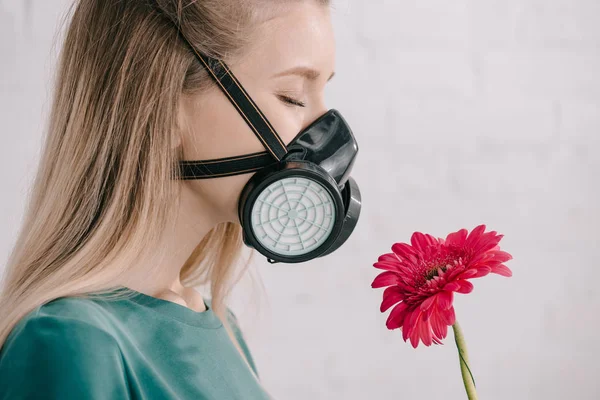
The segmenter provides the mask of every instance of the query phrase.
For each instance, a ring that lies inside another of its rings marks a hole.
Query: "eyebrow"
[[[297,75],[305,78],[310,81],[314,81],[318,79],[320,75],[320,72],[314,69],[309,67],[299,66],[300,67],[295,67],[273,75],[273,77],[279,77],[289,75]],[[327,80],[330,81],[334,77],[335,73],[334,71]]]

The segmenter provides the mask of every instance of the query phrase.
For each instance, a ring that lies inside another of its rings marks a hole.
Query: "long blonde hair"
[[[103,0],[78,0],[70,10],[70,21],[61,51],[46,139],[18,238],[7,264],[0,294],[0,348],[18,321],[35,308],[57,298],[110,291],[118,280],[132,273],[130,265],[147,249],[155,248],[168,222],[174,219],[178,204],[179,184],[172,177],[181,154],[173,148],[173,134],[177,125],[178,106],[181,95],[200,93],[212,84],[206,72],[178,36],[174,20],[197,50],[213,57],[232,62],[241,54],[263,4],[284,2],[257,0],[128,0],[112,1],[109,7]],[[182,268],[180,277],[183,284],[190,286],[210,284],[213,309],[224,321],[226,313],[225,298],[230,288],[234,267],[239,261],[243,247],[240,225],[232,223],[222,223],[209,232],[197,246]]]

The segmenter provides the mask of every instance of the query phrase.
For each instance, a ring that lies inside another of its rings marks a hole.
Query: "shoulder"
[[[47,354],[59,354],[70,351],[79,357],[93,356],[91,349],[101,347],[104,352],[110,349],[118,349],[115,339],[109,332],[106,316],[107,312],[103,307],[92,300],[81,298],[61,298],[48,303],[35,309],[27,314],[17,323],[9,334],[0,351],[0,368],[7,359],[18,354],[21,359],[24,355]]]
[[[228,306],[227,305],[226,310],[228,321],[228,323],[234,328],[239,330],[240,328],[238,319],[234,311]]]
[[[228,324],[230,325],[232,329],[239,330],[239,325],[237,317],[233,310],[228,306],[226,304],[225,309],[225,316],[227,319]],[[204,301],[207,306],[214,312],[212,301],[212,299],[207,297],[203,297]]]
[[[243,352],[245,357],[253,371],[258,377],[258,371],[253,357],[244,335],[240,326],[240,324],[236,314],[230,306],[226,306],[226,315],[227,321],[235,337]],[[208,298],[204,298],[205,302],[208,306],[208,307],[212,308],[212,300]]]
[[[240,326],[237,316],[231,308],[227,307],[227,314],[228,322],[235,336],[237,341],[241,348],[250,366],[256,375],[258,376],[258,371],[253,357],[244,335]]]
[[[51,331],[57,334],[64,333],[69,333],[69,336],[73,336],[73,333],[84,332],[95,337],[103,337],[108,340],[112,335],[108,332],[110,331],[109,316],[111,313],[108,307],[104,302],[87,298],[73,297],[64,297],[49,302],[35,309],[23,317],[11,332],[11,336],[26,335],[40,335]]]
[[[39,317],[53,317],[59,319],[74,319],[92,325],[101,325],[106,321],[106,317],[110,312],[110,306],[108,302],[99,298],[81,297],[62,297],[49,302],[41,306],[34,310],[34,314]]]
[[[245,339],[239,324],[239,321],[234,311],[229,306],[225,306],[225,317],[229,326],[235,335],[238,342],[243,342],[245,345]],[[205,297],[205,302],[208,306],[208,307],[212,309],[212,300]]]
[[[83,399],[90,393],[102,393],[106,390],[119,395],[114,398],[121,398],[126,389],[124,366],[121,351],[113,336],[99,323],[101,312],[89,300],[77,299],[60,299],[37,308],[22,318],[12,330],[0,350],[0,392],[10,398],[35,398],[34,387],[43,387],[47,389],[48,398],[71,398],[67,394],[81,394]]]

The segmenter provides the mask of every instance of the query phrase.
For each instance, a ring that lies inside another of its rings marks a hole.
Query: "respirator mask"
[[[333,109],[322,115],[301,132],[286,146],[273,127],[224,62],[198,53],[179,30],[180,36],[264,146],[267,151],[238,156],[201,161],[179,161],[180,179],[209,179],[255,172],[242,190],[238,203],[238,213],[243,232],[243,242],[264,255],[270,263],[298,263],[327,255],[340,247],[349,237],[356,225],[361,209],[361,195],[357,184],[350,175],[358,150],[358,145],[350,128],[339,112]]]

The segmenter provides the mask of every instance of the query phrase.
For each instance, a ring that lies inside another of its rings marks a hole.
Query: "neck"
[[[219,222],[211,218],[208,205],[199,202],[197,197],[188,188],[186,184],[182,186],[180,206],[177,212],[175,220],[164,231],[159,245],[145,257],[143,263],[137,268],[137,272],[121,284],[125,286],[140,292],[156,297],[166,298],[175,295],[183,298],[189,295],[189,290],[182,285],[180,276],[182,268],[194,250],[210,230]]]

